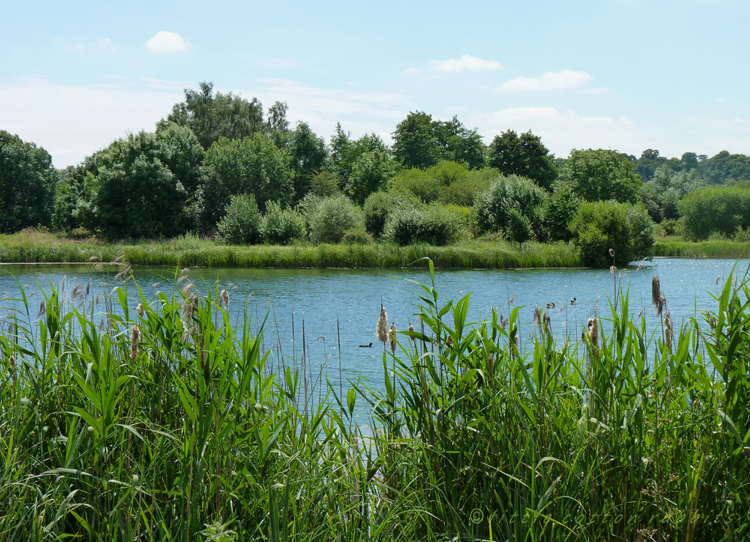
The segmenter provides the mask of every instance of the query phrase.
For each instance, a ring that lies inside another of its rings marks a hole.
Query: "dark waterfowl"
[[[570,302],[571,305],[577,305],[576,297],[574,297]]]
[[[555,308],[555,304],[554,302],[550,302],[546,304],[546,308],[550,309]]]
[[[361,348],[367,348],[372,347],[373,343],[372,342],[368,344],[362,344],[358,346]]]

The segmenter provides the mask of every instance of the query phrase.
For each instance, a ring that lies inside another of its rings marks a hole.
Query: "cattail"
[[[666,310],[664,321],[666,346],[671,352],[673,341],[673,324],[671,318],[670,312]]]
[[[450,348],[452,348],[453,344],[454,344],[451,336],[448,336],[446,343],[446,345]]]
[[[44,315],[46,311],[46,307],[45,302],[43,299],[40,304],[40,306],[39,311],[37,315],[37,319]]]
[[[615,252],[613,248],[611,248],[610,247],[609,252],[610,257],[614,258],[615,256]]]
[[[137,325],[132,327],[131,342],[131,360],[135,360],[137,357],[139,352],[140,334],[140,330]]]
[[[545,332],[549,333],[551,328],[551,320],[549,314],[545,312],[544,314],[543,321],[543,325]]]
[[[142,303],[139,303],[139,304],[136,309],[136,311],[139,316],[139,317],[143,318],[145,314],[145,311]]]
[[[588,321],[587,326],[590,340],[593,346],[598,350],[599,342],[599,323],[597,318],[589,318]]]
[[[520,347],[520,342],[519,337],[520,336],[516,335],[514,337],[514,344],[516,349],[519,349]]]
[[[389,339],[392,352],[393,353],[395,354],[396,347],[397,345],[396,341],[397,329],[394,322],[391,326],[390,328]]]
[[[617,267],[613,265],[614,266],[610,266],[610,273],[611,275],[615,275],[618,269]]]
[[[408,330],[410,332],[414,332],[415,330],[414,326],[410,324]],[[412,336],[411,335],[410,339],[412,342],[416,342],[416,337]]]
[[[381,304],[381,309],[379,318],[377,324],[376,331],[376,335],[379,341],[384,343],[384,344],[388,342],[389,334],[388,336],[387,315],[385,308]]]
[[[534,319],[533,317],[534,327],[536,328],[540,326],[541,326],[541,313],[540,309],[536,306],[534,313]]]
[[[223,289],[220,294],[221,299],[226,309],[228,307],[230,301],[230,298],[228,293],[226,289]]]
[[[86,298],[89,295],[90,291],[90,290],[91,282],[87,283],[85,294]]]
[[[661,296],[658,303],[657,308],[657,316],[661,316],[662,315],[663,311],[666,307],[666,300],[664,296]]]
[[[660,304],[660,300],[662,297],[660,286],[660,281],[658,275],[655,275],[652,279],[652,305],[658,309]]]

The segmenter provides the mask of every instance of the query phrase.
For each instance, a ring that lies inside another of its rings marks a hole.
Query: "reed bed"
[[[262,346],[263,321],[254,334],[247,308],[242,321],[233,325],[225,308],[231,302],[224,291],[200,296],[187,284],[147,300],[132,282],[104,298],[77,286],[71,291],[49,288],[41,305],[19,290],[19,309],[4,319],[0,336],[0,540],[188,540],[481,540],[578,541],[621,540],[741,541],[750,537],[749,501],[750,497],[750,286],[726,282],[715,311],[684,323],[669,346],[661,332],[647,337],[643,320],[630,319],[626,295],[605,315],[594,314],[579,342],[556,343],[544,329],[519,349],[518,310],[475,325],[466,322],[470,297],[447,303],[438,295],[433,264],[427,261],[432,278],[420,298],[418,326],[383,333],[394,349],[383,349],[383,388],[356,381],[344,389],[329,385],[326,397],[312,405],[306,399],[307,368],[292,358],[274,368]],[[368,427],[357,425],[354,414],[365,406],[371,417]]]
[[[427,257],[431,259],[436,267],[449,269],[478,268],[493,269],[547,267],[580,267],[582,263],[574,246],[565,244],[526,243],[522,248],[507,242],[469,242],[448,246],[413,245],[404,247],[387,243],[365,244],[271,246],[267,245],[243,246],[227,246],[192,236],[166,241],[144,241],[136,243],[99,244],[91,240],[75,241],[60,239],[51,234],[0,236],[0,263],[78,263],[94,261],[108,262],[120,251],[134,265],[149,266],[275,268],[400,268]]]
[[[750,243],[746,242],[715,240],[709,241],[695,242],[672,240],[656,241],[652,251],[654,256],[697,258],[729,258],[733,259],[744,258],[750,258]]]

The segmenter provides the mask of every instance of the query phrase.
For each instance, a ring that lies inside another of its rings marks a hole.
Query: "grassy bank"
[[[513,540],[554,541],[634,540],[741,541],[750,534],[750,416],[747,408],[750,367],[750,288],[726,283],[715,314],[706,314],[702,332],[694,320],[674,335],[644,336],[641,321],[630,321],[624,298],[609,337],[594,325],[579,345],[557,344],[545,333],[519,341],[517,310],[503,323],[496,316],[479,326],[466,325],[468,298],[445,305],[432,282],[424,291],[420,329],[397,335],[396,349],[383,354],[382,394],[358,382],[349,390],[330,387],[327,401],[312,407],[306,358],[272,358],[246,319],[233,329],[224,308],[231,300],[218,294],[201,300],[182,285],[156,299],[125,302],[124,294],[105,304],[81,288],[47,293],[44,306],[23,297],[20,310],[0,327],[0,538],[4,540],[306,540]],[[360,429],[350,415],[363,402],[371,410],[372,422]],[[655,357],[648,356],[650,341],[659,342]]]
[[[471,241],[456,245],[440,247],[425,245],[400,246],[389,244],[381,244],[266,246],[225,246],[212,241],[189,236],[167,241],[144,241],[137,243],[120,243],[104,244],[93,238],[77,240],[42,232],[26,231],[19,234],[0,236],[0,263],[33,263],[111,261],[119,250],[133,265],[270,268],[324,268],[328,267],[367,268],[401,268],[425,257],[430,257],[438,268],[483,268],[580,267],[581,262],[576,250],[571,245],[527,243],[521,248],[512,243]]]
[[[750,258],[750,243],[746,242],[726,241],[719,240],[713,241],[692,242],[679,239],[667,238],[656,242],[652,251],[655,256],[681,257],[694,258]]]

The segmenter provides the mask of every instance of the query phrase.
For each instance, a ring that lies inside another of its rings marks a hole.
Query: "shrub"
[[[304,218],[299,213],[292,209],[282,209],[280,202],[269,202],[266,207],[266,212],[261,222],[261,231],[264,241],[271,244],[277,244],[282,245],[287,244],[294,240],[304,239],[306,233],[305,222]]]
[[[364,229],[364,222],[361,210],[357,207],[345,196],[324,198],[307,198],[302,206],[303,214],[307,221],[311,240],[316,243],[340,243],[348,230]]]
[[[742,226],[738,226],[738,227],[732,239],[737,242],[750,243],[750,228],[743,229]]]
[[[509,237],[512,240],[519,243],[519,246],[530,239],[532,231],[531,224],[528,218],[516,209],[511,209],[508,215],[508,224],[506,229]]]
[[[712,233],[721,233],[727,237],[731,237],[739,227],[750,228],[750,190],[734,186],[697,189],[684,197],[679,204],[679,211],[682,216],[681,221],[685,236],[693,240],[707,239]]]
[[[360,228],[354,228],[356,229],[347,230],[342,238],[342,242],[346,244],[370,244],[374,242],[372,235],[364,229]]]
[[[464,230],[461,225],[462,218],[458,212],[445,206],[437,204],[432,205],[402,206],[391,213],[385,225],[383,237],[401,245],[405,245],[417,243],[426,243],[434,245],[443,245],[448,244],[458,239]]]
[[[662,236],[672,236],[677,234],[679,223],[677,220],[671,219],[663,219],[660,225]]]
[[[645,256],[653,244],[653,235],[654,225],[643,205],[626,204],[610,201],[608,202],[588,202],[581,205],[571,223],[571,229],[575,235],[574,240],[580,251],[584,264],[593,267],[608,267],[613,263],[608,249],[615,249],[615,266],[624,267],[630,262]]]
[[[309,193],[315,196],[322,197],[328,197],[340,195],[341,191],[338,183],[338,179],[331,173],[327,171],[323,171],[314,174],[311,178],[310,183],[310,189]]]
[[[380,237],[390,212],[404,205],[411,206],[417,205],[420,201],[414,195],[408,192],[400,192],[390,193],[379,191],[370,195],[365,202],[363,208],[364,219],[366,230],[375,236]]]
[[[508,224],[510,210],[515,209],[528,219],[532,226],[534,232],[539,232],[542,224],[542,207],[547,197],[546,192],[529,179],[513,175],[508,176],[500,176],[487,191],[477,196],[474,206],[476,212],[477,224],[481,233],[505,230]]]
[[[230,202],[226,207],[224,216],[217,226],[218,234],[221,241],[227,244],[250,244],[257,243],[260,239],[260,233],[261,217],[254,196],[250,195],[237,195],[231,197]]]
[[[638,195],[642,182],[640,175],[635,171],[633,163],[624,155],[614,150],[596,149],[598,150],[573,150],[567,160],[561,177],[572,186],[574,191],[587,201],[593,201],[614,199],[620,202],[628,202],[635,203],[638,199]]]
[[[464,176],[443,189],[439,198],[440,202],[446,204],[453,204],[468,207],[473,206],[478,195],[488,190],[494,180],[498,178],[498,171],[490,168],[485,169],[468,171]]]
[[[416,168],[411,168],[399,172],[393,179],[391,183],[391,191],[399,193],[413,195],[424,203],[430,203],[436,201],[440,196],[444,186],[440,181],[429,173]]]
[[[558,182],[553,185],[553,191],[550,197],[546,199],[546,204],[544,210],[544,221],[546,230],[550,240],[555,241],[562,240],[567,242],[573,237],[569,227],[569,223],[575,215],[581,203],[580,199],[574,192],[568,183]]]

